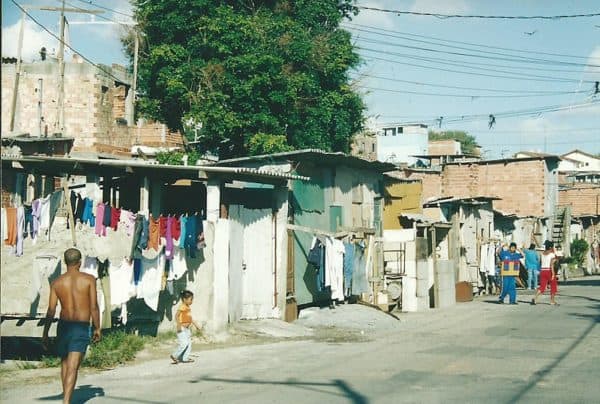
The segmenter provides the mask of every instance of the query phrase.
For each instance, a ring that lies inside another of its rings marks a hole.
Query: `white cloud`
[[[57,45],[58,41],[36,24],[29,20],[25,20],[22,51],[22,60],[26,62],[31,62],[32,60],[40,58],[39,52],[42,47],[46,47],[49,53],[54,49],[57,49]],[[13,25],[2,27],[2,57],[16,57],[18,53],[18,42],[20,22],[18,22]]]
[[[470,8],[465,0],[446,0],[442,1],[436,0],[415,0],[410,10],[410,11],[415,12],[435,13],[444,14],[461,14],[465,13],[470,10]]]

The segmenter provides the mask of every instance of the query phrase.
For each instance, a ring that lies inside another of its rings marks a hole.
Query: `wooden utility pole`
[[[22,50],[24,30],[25,15],[27,14],[23,10],[20,26],[18,41],[17,61],[16,70],[15,80],[13,90],[11,105],[10,130],[11,132],[14,131],[14,124],[16,112],[16,108],[18,93],[19,83],[21,74],[22,64],[21,60],[22,58]]]
[[[62,134],[64,134],[64,68],[64,48],[65,26],[65,0],[62,0],[62,3],[60,17],[60,36],[58,57],[59,69],[58,103],[58,131]]]
[[[132,110],[133,108],[132,117],[135,122],[135,108],[136,102],[137,80],[138,61],[139,47],[139,32],[136,26],[134,29],[134,59],[132,85],[131,89],[132,93]],[[133,122],[128,124],[132,126]]]

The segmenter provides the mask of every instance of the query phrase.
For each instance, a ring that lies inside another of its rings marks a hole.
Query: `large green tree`
[[[184,122],[203,125],[197,133],[201,150],[216,152],[222,157],[237,156],[260,152],[306,148],[317,148],[336,151],[348,151],[352,136],[362,128],[364,105],[359,95],[350,87],[348,72],[360,62],[353,49],[350,33],[338,27],[341,21],[358,13],[351,0],[133,0],[135,15],[144,38],[144,49],[139,62],[140,114],[168,123],[171,129],[186,130]]]

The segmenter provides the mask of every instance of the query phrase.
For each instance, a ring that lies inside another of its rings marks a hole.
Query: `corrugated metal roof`
[[[73,164],[73,171],[77,170],[81,171],[82,167],[86,165],[106,168],[141,169],[155,171],[169,171],[174,173],[187,174],[187,176],[195,174],[196,179],[204,173],[220,174],[225,175],[239,175],[260,178],[309,181],[310,177],[297,175],[271,170],[267,170],[244,167],[190,166],[168,165],[159,164],[155,162],[148,162],[137,160],[106,160],[68,157],[30,156],[20,156],[8,154],[2,154],[2,160],[8,162],[31,163],[48,163],[62,166],[64,168],[69,168],[68,166]]]
[[[322,165],[343,165],[351,167],[369,169],[381,172],[392,171],[397,167],[393,164],[376,161],[370,161],[354,156],[349,155],[339,152],[328,152],[318,149],[304,149],[293,151],[269,154],[221,160],[214,165],[227,166],[256,162],[298,161],[303,160],[310,160],[319,162]]]

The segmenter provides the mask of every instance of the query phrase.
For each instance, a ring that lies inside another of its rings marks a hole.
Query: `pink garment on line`
[[[104,224],[102,219],[104,215],[105,205],[102,203],[98,203],[97,208],[97,218],[96,222],[95,233],[99,236],[106,236],[106,228]]]

